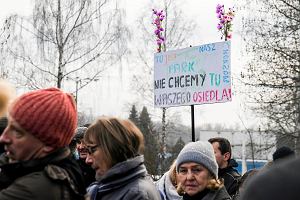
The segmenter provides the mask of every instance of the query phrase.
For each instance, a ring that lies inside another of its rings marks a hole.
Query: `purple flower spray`
[[[158,44],[157,52],[161,52],[163,49],[165,45],[165,39],[163,35],[164,28],[163,30],[162,25],[162,21],[163,21],[165,16],[163,14],[163,10],[159,11],[152,9],[154,16],[155,14],[155,19],[154,19],[152,24],[154,24],[156,28],[156,30],[154,32],[156,36],[157,39],[156,40],[157,46]]]
[[[229,8],[229,11],[227,12],[225,12],[224,5],[222,5],[218,4],[216,7],[216,11],[217,17],[219,20],[219,24],[218,22],[217,28],[222,34],[221,39],[225,38],[225,41],[232,38],[232,22],[235,15],[235,13],[234,8]]]

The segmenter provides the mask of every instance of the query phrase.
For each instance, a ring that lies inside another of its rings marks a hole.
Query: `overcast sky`
[[[79,91],[79,98],[87,99],[79,102],[79,107],[83,108],[97,115],[112,115],[124,117],[128,117],[128,106],[125,106],[128,102],[129,87],[130,81],[124,81],[123,83],[116,86],[111,84],[110,79],[118,78],[111,74],[98,83],[102,88],[98,90],[100,93],[96,99],[92,96],[90,91]],[[216,42],[220,41],[220,35],[216,29],[217,19],[216,20],[215,8],[218,3],[224,4],[226,8],[233,6],[235,2],[232,0],[185,0],[183,5],[181,7],[186,15],[187,19],[192,18],[197,22],[197,27],[201,35],[201,41],[194,41],[193,45]],[[195,107],[195,112],[196,126],[197,126],[203,123],[217,123],[233,125],[240,122],[239,116],[243,115],[244,109],[239,97],[233,96],[233,101],[229,103],[204,105],[199,105]],[[5,16],[12,14],[30,15],[32,11],[32,0],[0,0],[0,22],[2,23]],[[127,19],[130,24],[134,24],[137,19],[139,12],[149,1],[145,0],[120,0],[121,5],[126,7],[127,15]],[[232,68],[231,70],[239,74],[241,65],[240,50],[239,46],[240,40],[238,33],[237,26],[234,26],[234,32],[232,42]],[[181,120],[186,124],[190,124],[190,116],[184,116]],[[249,120],[244,116],[242,116],[247,126],[250,126]],[[119,90],[118,96],[116,96],[116,90]],[[152,14],[150,10],[148,14]]]

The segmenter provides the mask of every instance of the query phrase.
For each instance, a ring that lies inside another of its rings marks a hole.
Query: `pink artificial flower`
[[[162,22],[165,16],[163,14],[163,10],[159,11],[158,11],[154,9],[151,10],[153,10],[153,14],[157,15],[156,16],[156,18],[155,18],[153,23],[151,24],[154,24],[156,26],[156,30],[154,31],[154,35],[155,33],[157,40],[156,38],[157,47],[158,45],[157,51],[160,52],[161,52],[162,46],[163,43],[164,45],[165,39],[162,34],[162,33],[164,30],[162,27]]]
[[[234,8],[229,8],[229,11],[227,12],[225,12],[224,5],[222,5],[218,4],[216,7],[217,18],[219,19],[219,24],[218,22],[217,28],[221,33],[222,34],[221,39],[222,39],[224,35],[225,39],[225,40],[233,38],[232,37],[231,33],[232,31],[232,21],[234,17]]]

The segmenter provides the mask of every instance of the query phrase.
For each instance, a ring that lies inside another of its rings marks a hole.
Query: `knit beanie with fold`
[[[195,142],[191,142],[184,146],[182,150],[180,152],[176,160],[176,167],[177,173],[181,164],[190,162],[194,162],[202,165],[208,169],[212,174],[215,178],[218,178],[218,165],[215,157],[214,150],[212,146],[209,142],[205,141],[199,141]]]
[[[23,129],[33,135],[45,144],[52,147],[57,148],[65,146],[69,144],[74,136],[77,125],[77,113],[75,103],[73,98],[70,94],[66,93],[59,89],[55,88],[50,88],[46,89],[42,89],[29,92],[22,95],[14,101],[9,110],[9,116],[15,120]]]

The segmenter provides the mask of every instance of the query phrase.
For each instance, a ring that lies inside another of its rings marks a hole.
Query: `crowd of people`
[[[143,134],[134,123],[127,119],[122,119],[114,117],[100,117],[93,122],[77,128],[77,114],[76,105],[71,95],[57,88],[48,88],[28,92],[15,99],[10,105],[5,116],[0,118],[0,152],[0,200],[7,200],[36,200],[44,199],[59,200],[80,200],[86,199],[97,200],[230,200],[262,200],[297,199],[300,195],[297,189],[299,175],[297,171],[300,164],[300,160],[295,158],[295,152],[287,147],[279,148],[273,155],[273,162],[259,170],[255,169],[247,171],[242,177],[235,168],[237,164],[232,157],[231,144],[226,138],[217,137],[204,141],[190,142],[183,147],[171,166],[159,180],[155,182],[148,173],[144,162],[143,151],[145,147]]]

